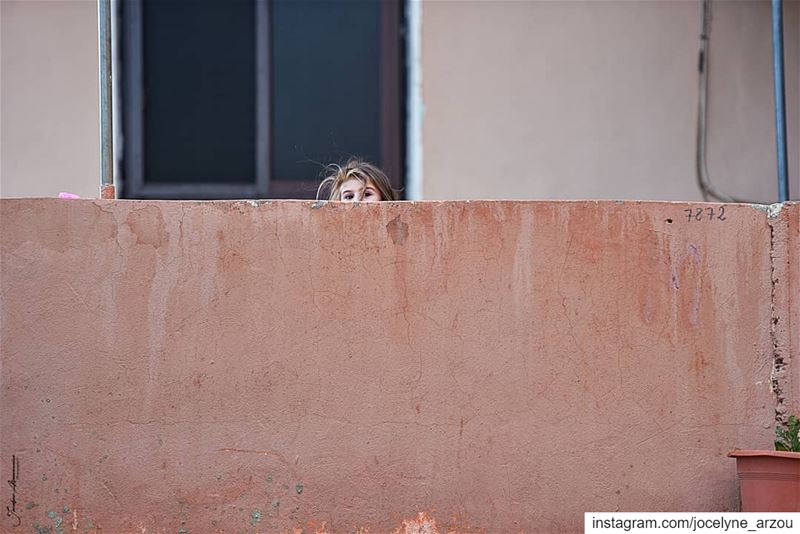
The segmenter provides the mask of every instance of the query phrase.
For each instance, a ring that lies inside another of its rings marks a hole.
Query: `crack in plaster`
[[[788,378],[789,356],[786,345],[786,328],[781,322],[783,318],[782,313],[786,308],[786,292],[784,288],[788,273],[787,264],[788,260],[785,240],[788,230],[786,222],[779,217],[783,205],[779,203],[763,207],[767,215],[767,222],[769,229],[770,290],[770,339],[772,362],[772,368],[770,376],[770,387],[775,399],[775,421],[777,425],[785,427],[787,421],[788,404],[786,396]]]

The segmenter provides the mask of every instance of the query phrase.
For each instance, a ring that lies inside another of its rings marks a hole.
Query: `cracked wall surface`
[[[790,414],[800,415],[800,371],[794,363],[800,350],[800,203],[790,203],[769,214],[768,221],[771,231],[772,299],[772,318],[771,329],[774,363],[774,376],[773,380],[776,400],[776,417],[779,422],[785,422]]]
[[[798,353],[799,204],[786,204],[776,216],[754,206],[655,202],[437,202],[348,205],[301,202],[169,202],[21,199],[0,201],[1,254],[0,467],[6,481],[15,455],[20,467],[14,496],[21,528],[117,532],[404,532],[426,528],[432,532],[580,532],[585,511],[720,511],[738,508],[734,462],[725,456],[733,448],[770,448],[776,414],[800,409],[800,374],[791,357]],[[13,498],[8,486],[2,494],[5,507]],[[2,517],[4,533],[15,517]]]

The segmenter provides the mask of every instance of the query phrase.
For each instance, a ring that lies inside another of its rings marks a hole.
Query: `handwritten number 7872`
[[[700,221],[704,220],[708,221],[717,220],[725,221],[726,219],[724,206],[720,206],[715,211],[715,207],[699,208],[690,208],[682,210],[687,214],[687,222]]]

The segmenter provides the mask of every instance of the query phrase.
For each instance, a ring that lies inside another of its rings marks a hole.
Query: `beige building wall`
[[[422,132],[422,198],[604,198],[699,199],[695,169],[695,138],[700,20],[700,1],[588,2],[488,1],[425,1],[421,10],[421,65],[424,114]],[[0,84],[2,127],[0,134],[0,196],[53,196],[63,189],[85,196],[97,196],[99,178],[96,13],[93,1],[1,0],[0,5]],[[777,200],[772,81],[770,11],[768,1],[732,2],[713,2],[708,130],[708,167],[713,183],[730,194],[768,203]],[[800,136],[798,132],[800,92],[800,1],[785,1],[785,28],[791,188],[794,198],[800,197]]]
[[[422,99],[424,104],[422,194],[425,199],[540,198],[700,199],[695,170],[695,148],[701,1],[427,1],[422,3]],[[778,200],[774,127],[770,1],[714,1],[711,33],[708,126],[708,168],[712,181],[727,193],[766,202]],[[798,138],[800,1],[785,1],[785,34],[791,189],[793,198],[800,198]]]
[[[96,3],[90,0],[29,1],[0,0],[0,195],[4,197],[29,196],[55,196],[61,191],[69,191],[85,197],[97,197],[99,190],[99,157],[97,25]]]

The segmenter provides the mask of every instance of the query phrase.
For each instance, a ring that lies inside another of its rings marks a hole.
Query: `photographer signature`
[[[6,513],[7,517],[13,517],[15,521],[14,527],[17,527],[21,525],[21,519],[16,510],[16,506],[17,502],[16,497],[16,487],[19,474],[19,461],[15,455],[12,455],[12,478],[7,482],[12,489],[11,505],[6,507]]]

